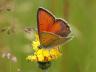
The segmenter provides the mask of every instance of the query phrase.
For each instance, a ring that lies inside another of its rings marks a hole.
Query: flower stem
[[[44,69],[46,70],[43,70],[43,72],[48,72],[48,69]]]

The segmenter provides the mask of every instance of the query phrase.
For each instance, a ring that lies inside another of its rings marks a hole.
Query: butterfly
[[[45,49],[50,48],[61,45],[62,44],[63,44],[71,38],[72,37],[68,37],[68,36],[71,32],[71,30],[67,22],[61,19],[55,17],[52,13],[47,10],[43,8],[38,8],[37,15],[37,22],[38,32],[40,43],[40,47],[45,48]]]

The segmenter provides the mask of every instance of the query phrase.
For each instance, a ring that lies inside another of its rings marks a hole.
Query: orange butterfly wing
[[[48,47],[52,47],[63,44],[64,43],[69,39],[71,38],[66,38],[71,31],[70,32],[70,28],[66,22],[60,19],[54,19],[56,18],[52,15],[50,14],[52,13],[50,13],[46,10],[42,8],[39,8],[38,11],[37,16],[38,28],[38,32],[41,45],[42,46],[48,48]]]
[[[71,32],[70,29],[70,28],[66,22],[60,19],[56,19],[54,24],[52,26],[49,31],[50,32],[54,33],[62,37],[67,37],[70,32]]]
[[[52,28],[52,24],[55,22],[55,18],[48,12],[44,9],[43,8],[39,8],[37,14],[37,20],[38,24],[37,22],[38,26],[38,30],[39,34],[41,32],[47,32],[50,28],[51,26]]]
[[[46,32],[41,32],[40,35],[40,39],[41,37],[40,41],[41,45],[39,46],[42,48],[52,48],[59,45],[66,43],[67,41],[71,39],[71,37],[66,38],[68,37],[61,37],[55,34]]]
[[[40,8],[38,9],[37,18],[38,26],[38,30],[39,34],[41,32],[49,32],[54,33],[63,37],[66,37],[71,31],[70,32],[70,27],[67,25],[69,24],[64,21],[60,19],[55,19],[55,17],[50,13],[46,10],[42,8]]]

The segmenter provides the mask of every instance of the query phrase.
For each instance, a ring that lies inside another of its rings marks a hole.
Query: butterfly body
[[[66,42],[66,41],[70,39],[71,38],[67,36],[71,33],[70,27],[69,27],[67,22],[61,19],[56,19],[51,13],[46,10],[42,8],[39,8],[37,13],[37,17],[38,31],[40,42],[40,47],[47,48],[45,49],[50,48],[51,48],[62,44]]]

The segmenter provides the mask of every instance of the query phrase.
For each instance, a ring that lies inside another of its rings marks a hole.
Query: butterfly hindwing
[[[70,32],[71,32],[67,22],[64,21],[60,19],[56,19],[54,23],[50,29],[49,32],[51,32],[56,34],[62,37],[67,37]]]
[[[40,41],[41,45],[45,48],[50,48],[63,44],[71,38],[68,38],[60,37],[55,34],[46,32],[42,32],[41,34],[40,32]]]

